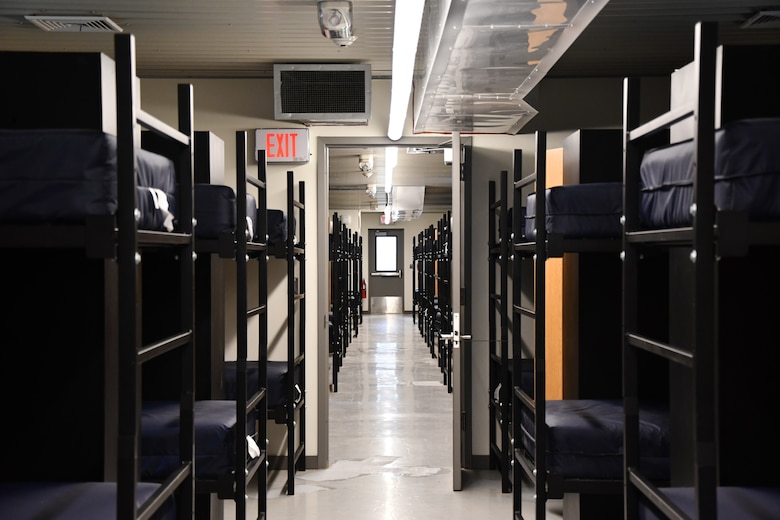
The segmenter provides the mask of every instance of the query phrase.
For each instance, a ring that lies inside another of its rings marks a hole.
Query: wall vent
[[[759,11],[749,18],[746,22],[742,24],[741,28],[776,28],[780,27],[780,10],[767,10],[765,11]]]
[[[370,118],[371,104],[371,65],[355,64],[276,64],[274,68],[274,112],[276,120],[295,121],[308,125],[367,125]]]
[[[108,17],[104,16],[42,16],[32,15],[24,17],[29,21],[45,31],[58,32],[104,32],[119,33],[123,32],[122,28]]]

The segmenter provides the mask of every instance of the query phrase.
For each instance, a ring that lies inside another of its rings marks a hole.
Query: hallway
[[[323,520],[391,519],[450,520],[481,518],[512,519],[512,493],[501,493],[500,475],[494,470],[466,471],[462,491],[452,491],[452,395],[448,393],[436,360],[432,358],[410,314],[366,315],[356,338],[352,339],[339,374],[338,392],[330,394],[330,466],[326,469],[297,472],[294,496],[281,493],[286,476],[270,474],[267,518],[274,520],[289,520],[307,518]],[[533,501],[525,500],[524,511],[533,518]],[[560,510],[549,513],[548,518],[560,518]],[[226,518],[232,518],[226,508]]]

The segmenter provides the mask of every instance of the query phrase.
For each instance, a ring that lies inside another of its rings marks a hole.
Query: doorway
[[[333,213],[337,212],[341,215],[348,212],[339,207],[331,207],[329,198],[331,186],[330,164],[334,161],[343,160],[344,149],[349,149],[352,154],[349,164],[357,170],[366,153],[361,148],[367,149],[397,147],[407,153],[419,153],[420,160],[430,159],[432,154],[437,153],[437,161],[447,168],[442,177],[442,185],[430,191],[437,193],[446,190],[447,202],[446,208],[431,210],[435,212],[445,213],[452,206],[452,166],[439,151],[450,142],[446,136],[430,137],[404,137],[397,141],[377,136],[360,138],[351,137],[322,137],[318,139],[317,186],[317,220],[319,224],[316,231],[318,239],[317,262],[318,273],[317,312],[321,318],[317,330],[312,332],[316,337],[318,352],[328,352],[328,323],[327,318],[330,304],[328,287],[329,251],[328,223]],[[329,466],[330,456],[328,445],[329,403],[330,394],[326,387],[320,386],[317,395],[317,419],[318,427],[316,467],[323,468]],[[411,280],[411,237],[407,232],[405,238],[399,240],[410,252],[399,262],[398,267],[409,265],[409,273],[394,276],[396,281]],[[330,379],[330,356],[317,356],[317,380],[327,383]],[[369,263],[368,230],[372,228],[372,224],[362,223],[365,256],[364,271],[367,279],[375,263]],[[421,168],[410,175],[423,181],[431,181],[429,168]],[[368,184],[373,183],[381,185],[380,175],[376,174],[361,182]],[[341,191],[361,196],[363,191],[342,185]],[[460,144],[470,150],[465,156],[470,160],[471,138],[464,138]],[[362,217],[358,216],[350,227],[360,229]],[[404,295],[404,290],[411,291],[409,286],[399,292],[403,299],[410,300],[409,293]],[[405,302],[403,312],[412,311],[410,302]],[[387,230],[400,228],[380,226],[375,229]],[[467,397],[464,401],[466,406],[470,408],[471,399]],[[471,453],[471,445],[465,447],[467,455]],[[379,155],[373,157],[376,168]],[[431,184],[427,182],[421,182],[426,184],[426,192]],[[408,172],[407,168],[398,168],[403,172]],[[470,443],[470,436],[466,436],[466,443]],[[466,393],[470,394],[470,388],[465,388]],[[426,213],[430,209],[426,201]],[[380,206],[384,199],[379,196]],[[471,168],[469,164],[463,167]]]
[[[403,258],[404,238],[404,229],[369,229],[369,248],[369,276],[368,295],[369,307],[368,312],[374,314],[404,314]]]

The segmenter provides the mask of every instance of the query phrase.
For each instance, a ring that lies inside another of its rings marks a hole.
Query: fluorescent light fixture
[[[420,0],[396,0],[395,4],[392,59],[391,88],[391,97],[387,137],[395,142],[402,137],[412,89],[415,60],[423,13],[424,2]]]

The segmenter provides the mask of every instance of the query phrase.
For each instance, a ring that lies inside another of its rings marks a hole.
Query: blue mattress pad
[[[20,223],[82,223],[86,217],[97,215],[115,215],[117,208],[117,178],[116,137],[102,132],[76,129],[43,130],[0,130],[0,221]],[[173,231],[176,212],[176,177],[174,163],[163,156],[141,149],[136,149],[136,175],[138,208],[140,212],[139,229]]]
[[[734,121],[715,132],[714,204],[721,211],[747,212],[752,220],[774,220],[780,218],[780,118],[755,118]],[[690,226],[692,222],[690,208],[693,201],[694,148],[693,139],[650,150],[644,154],[640,167],[640,217],[643,225],[648,228],[666,228]]]
[[[601,238],[622,236],[622,227],[620,221],[623,211],[623,183],[606,182],[559,186],[545,190],[545,215],[547,232],[561,235],[567,238]],[[531,240],[536,238],[536,193],[530,193],[527,198],[524,216],[525,222],[524,236]]]

